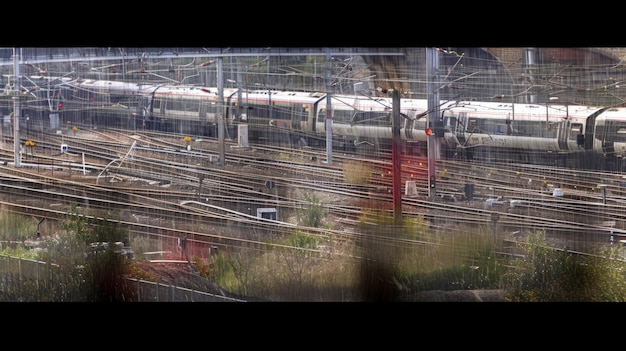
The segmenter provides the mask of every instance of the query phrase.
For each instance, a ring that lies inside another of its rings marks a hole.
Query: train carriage
[[[285,142],[291,145],[299,145],[304,146],[311,143],[310,137],[316,134],[316,126],[314,122],[315,112],[317,104],[324,100],[325,94],[314,92],[299,92],[264,90],[255,90],[253,91],[239,91],[231,95],[228,104],[228,118],[231,123],[244,123],[248,125],[250,138],[254,140],[268,140],[273,138],[275,142]],[[243,112],[237,115],[238,110]]]
[[[444,110],[443,117],[451,128],[459,146],[464,150],[468,158],[478,157],[491,160],[536,163],[556,162],[562,156],[585,150],[584,137],[588,131],[587,118],[601,112],[602,108],[579,106],[524,104],[510,104],[490,102],[460,102]]]
[[[393,131],[393,103],[391,98],[341,95],[331,95],[331,101],[332,135],[338,140],[347,145],[352,149],[366,148],[377,150],[390,148]],[[428,126],[428,104],[427,100],[409,99],[401,99],[399,107],[401,117],[399,125],[401,140],[408,143],[417,144],[422,149],[421,153],[425,153],[427,137],[425,132]],[[316,132],[326,131],[326,120],[328,116],[326,103],[318,103],[316,115]]]
[[[160,86],[151,92],[142,92],[146,98],[144,107],[148,116],[147,121],[153,124],[148,128],[183,134],[216,136],[216,124],[220,115],[225,115],[227,100],[236,91],[232,89],[224,89],[222,98],[218,95],[218,89],[190,86]]]
[[[332,133],[334,147],[338,149],[365,150],[389,148],[393,137],[393,105],[391,97],[381,97],[334,94],[330,96],[330,111],[326,111],[329,103],[326,93],[270,90],[251,90],[224,88],[221,97],[216,87],[141,84],[91,80],[77,80],[63,83],[73,89],[72,102],[84,107],[91,103],[94,108],[84,108],[81,113],[92,119],[94,124],[124,127],[145,128],[192,135],[216,137],[219,116],[223,114],[228,139],[237,140],[237,124],[247,124],[250,140],[294,147],[326,145],[327,117],[332,118]],[[442,158],[462,156],[469,159],[546,164],[599,169],[622,170],[619,162],[626,152],[626,108],[612,108],[588,106],[467,101],[442,101],[433,126],[429,126],[430,113],[428,99],[400,99],[400,136],[405,146],[410,145],[411,154],[426,154],[426,127],[435,127],[436,137],[443,141]]]
[[[594,126],[594,132],[590,139],[593,149],[597,155],[602,157],[609,169],[623,170],[624,165],[622,161],[626,155],[626,108],[611,108],[598,115],[595,119]]]

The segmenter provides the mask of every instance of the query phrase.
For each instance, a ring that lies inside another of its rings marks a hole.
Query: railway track
[[[325,195],[324,206],[346,230],[336,231],[314,228],[300,228],[320,237],[329,233],[338,238],[359,236],[350,228],[367,210],[362,204],[376,202],[389,204],[391,200],[392,177],[384,172],[392,168],[390,154],[362,155],[336,153],[332,165],[324,164],[325,151],[309,149],[294,149],[253,145],[244,149],[227,142],[226,167],[219,167],[215,161],[220,154],[217,140],[194,140],[189,145],[178,135],[142,133],[79,131],[65,135],[51,134],[36,143],[39,149],[23,163],[29,166],[24,170],[11,167],[10,162],[3,168],[2,191],[23,196],[3,203],[20,209],[23,213],[36,212],[54,217],[64,212],[49,199],[61,196],[63,204],[76,203],[87,205],[96,212],[125,211],[132,214],[126,218],[143,219],[146,223],[136,231],[167,231],[217,242],[231,241],[235,245],[261,245],[262,241],[174,228],[162,224],[190,221],[201,227],[222,229],[228,222],[285,234],[298,227],[295,223],[262,220],[252,214],[250,208],[267,206],[296,211],[311,204],[294,194],[309,191]],[[427,159],[406,156],[402,158],[403,186],[407,180],[415,181],[418,195],[403,197],[403,214],[408,217],[426,217],[434,229],[445,232],[458,225],[496,227],[502,231],[514,233],[522,230],[546,230],[561,237],[587,231],[602,238],[624,233],[624,197],[621,174],[567,170],[555,167],[535,167],[530,165],[451,161],[436,161],[437,193],[434,198],[428,196]],[[363,163],[369,174],[365,185],[346,183],[343,165],[349,162]],[[4,147],[0,154],[5,159],[12,157],[12,150]],[[563,189],[568,196],[554,197],[554,188]],[[467,199],[466,184],[472,184],[473,198]],[[41,206],[20,205],[27,198]],[[136,226],[140,220],[122,222],[130,227]],[[69,146],[65,155],[58,150],[61,144]]]
[[[5,191],[15,194],[28,192],[30,198],[46,204],[53,197],[71,193],[73,188],[80,188],[80,195],[63,195],[65,203],[75,202],[89,204],[90,208],[106,210],[112,207],[131,210],[134,218],[155,218],[155,210],[162,221],[168,222],[185,216],[193,215],[208,220],[236,221],[241,224],[283,230],[283,226],[294,227],[288,223],[277,224],[276,221],[264,221],[245,213],[230,210],[226,207],[214,206],[208,202],[232,203],[245,201],[247,205],[267,203],[285,208],[296,208],[306,203],[289,198],[283,198],[266,190],[261,191],[254,189],[259,187],[259,179],[256,173],[251,177],[235,172],[216,168],[194,167],[190,172],[189,153],[171,156],[172,150],[166,148],[168,161],[154,156],[155,151],[162,154],[162,150],[139,150],[124,164],[133,169],[121,172],[127,179],[150,179],[154,178],[167,179],[169,185],[174,184],[176,189],[185,188],[190,190],[173,190],[150,186],[146,188],[135,184],[128,187],[119,187],[120,182],[114,182],[115,186],[103,181],[95,185],[91,182],[64,180],[60,171],[57,175],[41,175],[38,171],[17,169],[7,166],[4,173],[14,175],[5,177],[4,182]],[[96,171],[106,168],[105,164],[110,158],[103,158],[103,148],[90,141],[83,151],[89,160],[89,168]],[[197,182],[203,172],[212,180],[202,189]],[[253,170],[258,164],[255,158],[245,157]],[[286,182],[288,177],[267,177],[273,181]],[[133,201],[107,201],[108,197],[115,198],[135,199]],[[348,210],[335,204],[332,208],[345,214]],[[11,182],[27,182],[29,186],[7,185]],[[217,235],[203,235],[224,241],[224,237]],[[310,232],[319,232],[319,228],[305,228]],[[187,162],[176,162],[180,155]],[[295,166],[300,173],[305,171],[299,166]],[[235,158],[235,162],[240,164],[242,158]],[[50,211],[54,215],[59,215],[60,211]],[[344,233],[339,231],[336,236],[341,237]],[[32,190],[40,187],[47,190]],[[329,230],[324,230],[324,235],[328,235]],[[315,186],[308,182],[306,187]],[[232,179],[236,177],[240,178],[236,182]],[[25,199],[26,195],[17,195]],[[106,144],[105,149],[112,147]],[[145,151],[151,155],[145,156]],[[43,211],[43,206],[37,210]]]

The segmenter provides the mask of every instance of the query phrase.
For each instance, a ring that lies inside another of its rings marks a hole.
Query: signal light
[[[62,110],[63,108],[63,103],[59,103],[58,106],[58,110]]]
[[[425,133],[427,136],[431,136],[433,134],[433,130],[431,128],[427,128],[425,129]]]

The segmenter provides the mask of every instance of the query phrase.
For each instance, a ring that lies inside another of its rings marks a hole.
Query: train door
[[[137,99],[137,107],[135,116],[139,118],[136,122],[136,126],[142,129],[152,129],[153,126],[151,124],[153,119],[152,116],[152,95],[140,95]]]
[[[466,143],[466,131],[468,123],[468,118],[466,112],[460,112],[456,115],[452,114],[449,115],[450,122],[450,126],[452,130],[453,135],[456,135],[457,140],[460,146],[464,146]]]
[[[201,98],[199,106],[199,118],[200,122],[204,124],[205,123],[207,122],[208,103],[207,99]]]
[[[580,140],[583,144],[583,148],[586,150],[592,150],[594,147],[594,139],[596,119],[597,115],[594,114],[586,119],[585,125],[583,131],[583,135],[582,140]]]
[[[558,128],[557,132],[557,136],[558,150],[563,151],[564,151],[568,150],[569,128],[570,121],[565,119],[560,122]]]
[[[403,118],[404,133],[407,140],[414,140],[413,132],[416,119],[414,118]],[[411,116],[414,117],[416,116]]]
[[[292,120],[291,122],[292,128],[295,133],[291,134],[294,145],[297,145],[302,148],[303,147],[311,146],[315,144],[309,133],[314,133],[316,129],[316,113],[319,100],[308,100],[293,105],[293,110],[290,112]]]
[[[314,133],[317,131],[317,113],[319,106],[323,103],[321,102],[325,103],[326,98],[323,98],[318,100],[309,106],[309,111],[307,112],[307,116],[308,120],[305,128],[304,129],[309,132]]]
[[[313,96],[318,99],[311,103],[307,104],[305,108],[304,107],[305,112],[305,116],[303,118],[307,119],[303,121],[302,130],[309,132],[314,133],[318,130],[318,126],[316,121],[317,119],[317,112],[320,106],[326,103],[326,99],[325,94],[317,93]]]
[[[201,98],[199,106],[199,129],[198,131],[200,135],[205,136],[211,136],[210,131],[211,127],[208,120],[210,99],[206,98]]]
[[[611,157],[614,153],[614,142],[609,136],[616,133],[617,129],[615,125],[614,121],[606,119],[602,129],[596,130],[596,138],[600,141],[601,145],[601,149],[606,157]]]
[[[325,133],[326,131],[326,119],[327,117],[326,104],[327,103],[323,102],[322,103],[318,103],[318,107],[316,115],[315,124],[315,131],[319,133]],[[331,109],[331,117],[332,115],[332,107]]]
[[[288,112],[291,116],[291,128],[294,130],[299,131],[303,129],[301,125],[306,124],[308,111],[308,104],[301,104],[297,103],[291,107],[287,103],[286,108],[294,110]]]
[[[219,115],[223,112],[223,120],[225,137],[232,140],[238,138],[238,133],[236,123],[238,116],[238,101],[235,97],[235,92],[231,93],[227,93],[223,95],[224,103],[224,107],[222,111],[220,111],[219,102],[217,105],[217,112],[215,120],[216,124],[216,128],[218,128],[219,122]],[[211,135],[209,128],[205,130],[206,135]]]
[[[564,121],[565,143],[567,145],[565,149],[561,145],[561,141],[559,138],[559,147],[564,150],[577,150],[584,148],[583,131],[583,124],[579,122]]]

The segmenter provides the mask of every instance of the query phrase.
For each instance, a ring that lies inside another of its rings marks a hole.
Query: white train
[[[73,118],[89,123],[129,128],[145,128],[192,135],[217,136],[218,117],[223,116],[228,137],[236,141],[237,124],[247,124],[250,141],[277,142],[297,146],[323,146],[326,141],[326,119],[331,116],[333,141],[338,148],[386,148],[392,143],[393,98],[332,94],[330,100],[330,114],[326,111],[329,104],[326,93],[267,90],[249,90],[225,88],[221,95],[215,87],[161,85],[81,79],[65,83],[72,94],[66,94],[65,108],[67,112],[75,111]],[[428,126],[428,101],[424,99],[400,99],[400,136],[410,153],[425,153],[428,127],[436,132],[430,138],[441,138],[442,157],[486,158],[496,161],[510,161],[534,163],[555,163],[565,166],[599,169],[622,169],[621,160],[626,153],[626,108],[466,101],[441,101],[435,124]]]

